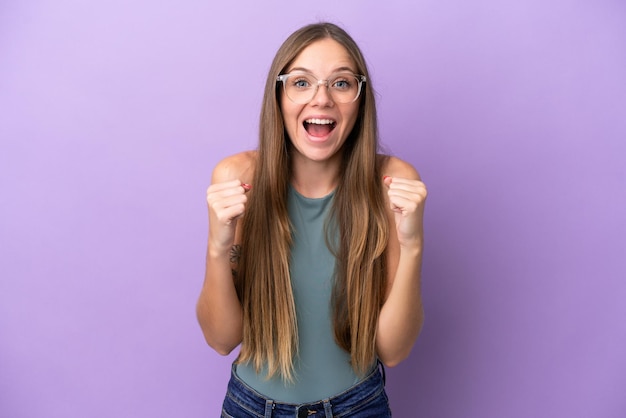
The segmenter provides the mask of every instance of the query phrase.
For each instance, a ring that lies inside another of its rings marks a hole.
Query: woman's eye
[[[350,87],[350,85],[349,81],[345,80],[337,80],[333,82],[333,87],[342,90],[351,88]]]
[[[297,79],[293,81],[293,85],[296,87],[301,88],[305,88],[310,86],[310,82],[306,79]]]

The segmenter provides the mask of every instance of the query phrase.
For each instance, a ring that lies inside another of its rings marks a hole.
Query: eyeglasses
[[[313,100],[318,91],[320,84],[326,86],[330,95],[335,102],[342,103],[351,103],[357,100],[360,94],[362,88],[362,84],[366,81],[366,77],[362,75],[356,75],[349,72],[339,73],[334,75],[327,80],[320,80],[309,74],[298,72],[279,75],[276,82],[282,82],[284,90],[288,98],[293,102],[297,104],[306,104]]]

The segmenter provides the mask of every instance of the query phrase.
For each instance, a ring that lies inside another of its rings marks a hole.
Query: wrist
[[[400,251],[401,255],[409,256],[414,257],[420,257],[423,251],[423,245],[422,241],[417,243],[405,244],[400,244]]]
[[[208,247],[207,254],[207,258],[218,259],[225,257],[228,257],[230,252],[232,248],[232,245],[222,245],[216,244],[209,242]]]

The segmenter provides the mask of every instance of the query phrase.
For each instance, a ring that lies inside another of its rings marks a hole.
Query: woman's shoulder
[[[398,177],[414,180],[421,180],[419,173],[411,164],[397,157],[388,155],[379,155],[381,162],[381,171],[383,176]]]
[[[218,183],[233,180],[239,180],[245,183],[251,183],[256,163],[257,151],[245,151],[227,157],[218,162],[213,171],[212,183]]]

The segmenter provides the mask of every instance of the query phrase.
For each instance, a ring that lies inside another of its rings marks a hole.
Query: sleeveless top
[[[327,247],[325,225],[332,205],[334,192],[322,198],[308,198],[303,196],[290,186],[288,197],[288,211],[293,229],[293,240],[290,259],[290,271],[292,288],[296,308],[299,342],[298,356],[294,359],[295,383],[290,384],[283,381],[281,375],[276,375],[270,379],[266,379],[266,369],[257,374],[252,364],[237,364],[236,373],[245,383],[264,396],[275,401],[298,404],[321,400],[340,393],[357,383],[359,379],[350,365],[350,355],[335,343],[332,319],[331,296],[334,278],[335,258]]]

